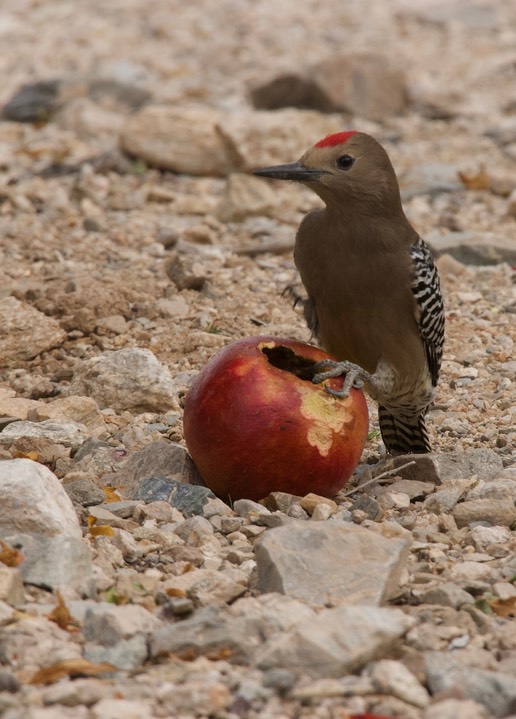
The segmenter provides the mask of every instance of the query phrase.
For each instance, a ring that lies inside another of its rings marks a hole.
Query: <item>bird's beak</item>
[[[318,182],[325,172],[324,170],[309,168],[299,162],[280,165],[254,170],[253,175],[279,180],[288,180],[300,182]]]

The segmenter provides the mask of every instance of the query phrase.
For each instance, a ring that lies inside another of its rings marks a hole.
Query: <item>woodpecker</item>
[[[303,219],[296,234],[294,259],[308,296],[304,306],[305,317],[312,332],[336,360],[320,363],[313,381],[317,383],[338,375],[346,375],[341,397],[348,394],[352,386],[364,386],[369,395],[378,402],[379,422],[383,441],[390,454],[421,453],[432,451],[424,419],[438,379],[444,343],[444,310],[438,274],[428,247],[408,221],[403,210],[396,175],[386,151],[373,137],[356,130],[329,135],[315,144],[296,162],[257,170],[253,173],[262,177],[304,183],[324,201],[326,207],[310,211]]]

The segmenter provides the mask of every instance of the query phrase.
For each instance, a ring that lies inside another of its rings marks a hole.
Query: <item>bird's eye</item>
[[[337,158],[336,163],[337,168],[343,170],[348,170],[354,165],[355,159],[351,156],[346,154]]]

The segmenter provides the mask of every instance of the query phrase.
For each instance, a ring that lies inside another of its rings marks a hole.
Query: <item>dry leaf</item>
[[[489,190],[491,185],[491,178],[482,165],[478,172],[472,175],[467,175],[459,170],[458,174],[460,179],[465,188],[469,190]]]
[[[60,628],[70,632],[75,632],[79,631],[78,627],[80,627],[80,622],[71,615],[68,608],[65,603],[64,599],[58,590],[56,593],[56,598],[57,602],[55,607],[50,614],[47,615],[49,619],[57,624]]]
[[[507,618],[516,617],[516,597],[511,597],[507,599],[496,599],[489,601],[489,605],[495,614],[501,617]]]
[[[30,459],[30,460],[38,462],[39,460],[39,456],[38,452],[34,451],[30,451],[26,453],[18,451],[16,451],[13,455],[14,458],[19,458]]]
[[[115,531],[112,526],[106,525],[101,525],[97,526],[90,526],[89,530],[90,536],[106,536],[111,537],[115,535]]]
[[[185,590],[180,588],[170,587],[165,590],[167,596],[172,597],[186,597],[187,595]]]
[[[121,497],[118,493],[116,488],[109,486],[101,488],[105,496],[105,503],[109,503],[121,501]]]
[[[194,570],[195,568],[195,566],[190,562],[186,562],[181,572],[181,574],[184,574]]]
[[[105,673],[110,673],[116,671],[116,667],[108,663],[94,663],[82,658],[77,658],[60,661],[50,666],[37,671],[29,681],[30,684],[51,684],[67,676],[71,678],[75,678],[83,676],[94,676]]]
[[[2,540],[0,538],[0,562],[9,567],[16,567],[22,563],[25,558],[23,554],[17,549],[12,547]]]

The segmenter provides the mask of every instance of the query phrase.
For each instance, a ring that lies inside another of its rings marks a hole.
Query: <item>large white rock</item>
[[[69,391],[70,395],[84,395],[94,398],[101,408],[109,407],[117,411],[148,412],[163,412],[177,407],[177,388],[169,371],[149,349],[128,348],[102,354],[79,363],[75,370]]]
[[[6,536],[15,533],[36,533],[48,536],[67,534],[80,538],[82,534],[77,516],[72,503],[57,477],[45,466],[28,459],[0,460],[0,535]]]

